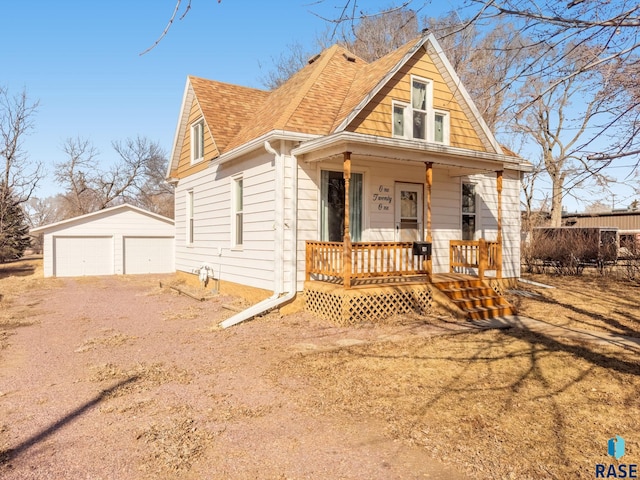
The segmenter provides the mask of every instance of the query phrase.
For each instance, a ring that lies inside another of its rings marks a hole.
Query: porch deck
[[[500,243],[481,240],[468,242],[452,241],[450,257],[451,272],[432,274],[431,256],[413,255],[411,243],[383,242],[351,243],[333,242],[307,242],[305,294],[307,310],[340,324],[352,324],[378,321],[395,315],[411,313],[426,315],[432,310],[434,301],[444,306],[461,318],[485,318],[509,313],[510,306],[501,296],[498,282],[501,276]],[[483,273],[487,270],[494,270],[497,276],[485,282]],[[478,271],[478,276],[462,273],[455,269]]]

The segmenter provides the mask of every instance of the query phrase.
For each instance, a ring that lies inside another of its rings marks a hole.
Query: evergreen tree
[[[31,244],[31,240],[28,234],[29,229],[28,222],[20,203],[14,196],[9,188],[0,182],[0,263],[10,260],[21,258],[24,252]]]

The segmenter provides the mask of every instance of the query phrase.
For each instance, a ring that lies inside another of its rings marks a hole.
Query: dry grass
[[[85,340],[75,351],[77,353],[81,353],[93,350],[97,348],[110,348],[132,344],[136,339],[136,337],[130,336],[120,333],[114,333],[111,331],[105,331],[106,335]]]
[[[441,459],[459,466],[478,478],[593,478],[594,463],[606,462],[606,440],[616,433],[628,439],[627,454],[636,459],[640,450],[633,440],[640,428],[640,363],[637,356],[616,351],[573,344],[520,332],[487,331],[481,333],[450,335],[429,339],[355,346],[346,349],[297,356],[280,366],[278,375],[294,376],[306,384],[299,402],[312,414],[329,415],[334,412],[383,418],[393,436],[422,445]]]
[[[147,391],[155,387],[172,382],[183,384],[187,384],[191,382],[193,378],[192,374],[186,370],[177,368],[174,366],[167,366],[162,362],[150,364],[144,363],[138,363],[127,368],[123,368],[112,363],[90,366],[91,374],[89,380],[97,383],[118,381],[123,382],[121,387],[115,389],[107,396],[114,397]]]
[[[608,332],[633,337],[640,337],[640,287],[635,283],[615,280],[593,273],[578,277],[568,276],[533,275],[526,278],[555,287],[551,289],[539,288],[519,284],[519,288],[536,294],[535,299],[514,295],[508,298],[518,309],[518,313],[555,324],[584,330]]]
[[[301,354],[279,365],[272,378],[294,378],[301,383],[299,402],[311,415],[329,415],[336,413],[384,419],[392,436],[424,446],[437,457],[467,471],[471,478],[594,478],[595,463],[610,463],[606,448],[607,439],[617,434],[628,440],[626,458],[633,462],[640,454],[637,433],[640,429],[640,356],[638,350],[582,343],[511,329],[476,333],[454,333],[432,338],[360,345],[328,351]],[[558,324],[596,331],[614,332],[636,337],[640,336],[639,310],[640,292],[626,284],[605,283],[593,278],[556,279],[537,277],[538,281],[558,285],[556,290],[527,289],[541,295],[532,297],[516,297],[521,313]]]
[[[195,461],[203,455],[206,446],[212,439],[212,434],[200,427],[189,411],[178,413],[162,423],[153,423],[138,434],[137,439],[145,444],[145,458],[142,464],[142,469],[152,478],[157,478],[158,474],[167,473],[179,476],[188,472]]]
[[[469,478],[531,479],[546,478],[594,478],[595,463],[610,463],[606,450],[606,440],[617,433],[627,440],[626,461],[636,464],[640,454],[640,356],[636,350],[599,346],[512,329],[504,331],[460,332],[445,318],[432,320],[448,334],[430,338],[417,337],[358,344],[333,344],[331,349],[306,350],[278,364],[268,374],[310,416],[349,416],[365,423],[370,418],[383,421],[390,436],[422,446],[440,459],[468,473]],[[184,406],[157,416],[152,422],[135,426],[144,455],[142,475],[152,478],[187,478],[191,467],[203,459],[226,423],[243,419],[269,417],[280,405],[235,401],[233,397],[219,393],[210,395],[211,410],[204,414]],[[558,286],[553,290],[520,286],[534,296],[511,295],[522,314],[564,326],[640,337],[640,289],[633,284],[618,283],[595,276],[558,278],[536,276],[531,279]],[[198,379],[193,374],[170,363],[137,363],[125,365],[108,363],[91,366],[90,380],[106,387],[117,384],[107,395],[111,398],[132,394],[144,394],[104,405],[100,412],[121,415],[166,408],[146,393],[168,383],[187,384]],[[52,289],[57,282],[35,276],[4,276],[0,264],[0,291],[5,296],[0,302],[10,301],[14,293],[33,286]],[[119,348],[137,340],[111,330],[83,342],[77,349]],[[29,305],[10,308],[15,317],[3,319],[0,307],[0,348],[10,329],[28,320]],[[193,319],[199,309],[195,307],[162,315],[167,320]],[[397,326],[399,332],[419,320],[408,317],[391,318],[386,328]],[[247,337],[247,356],[261,344]],[[305,329],[304,321],[296,328]]]

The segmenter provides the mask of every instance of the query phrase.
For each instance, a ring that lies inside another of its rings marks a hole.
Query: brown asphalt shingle
[[[342,47],[335,45],[325,50],[311,63],[304,67],[279,88],[270,92],[217,82],[196,77],[190,77],[194,92],[218,149],[221,154],[246,143],[274,130],[279,130],[317,135],[327,135],[333,132],[343,121],[371,92],[417,43],[421,39],[415,39],[402,47],[370,64],[352,54]]]

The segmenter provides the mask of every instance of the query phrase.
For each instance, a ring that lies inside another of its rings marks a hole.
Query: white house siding
[[[297,279],[297,285],[298,291],[303,291],[305,275],[305,266],[306,240],[318,240],[319,236],[319,210],[318,206],[319,192],[319,172],[317,163],[307,163],[298,161],[298,210],[297,214],[298,240],[297,267],[298,272]],[[290,184],[291,179],[287,178],[287,183]]]
[[[106,210],[49,226],[42,227],[43,241],[44,260],[43,265],[45,277],[56,276],[55,253],[55,238],[109,238],[112,251],[110,253],[113,262],[113,267],[109,273],[118,274],[124,274],[124,238],[129,236],[134,237],[174,237],[174,226],[172,222],[162,220],[155,216],[146,214],[137,210],[124,206]]]
[[[521,230],[520,199],[520,172],[512,171],[505,171],[503,177],[503,191],[502,195],[503,215],[502,227],[503,231],[503,277],[520,277],[520,236]]]
[[[450,240],[461,240],[461,182],[460,177],[454,175],[450,168],[440,167],[436,165],[433,169],[432,200],[431,210],[432,214],[432,237],[433,245],[432,250],[433,254],[432,259],[434,273],[449,273],[449,258]]]
[[[275,170],[272,163],[272,156],[263,151],[255,155],[204,170],[181,180],[176,189],[176,270],[193,273],[204,265],[211,267],[215,276],[222,280],[270,290],[274,287],[274,226],[275,194],[274,190]],[[241,174],[243,179],[243,217],[244,235],[242,248],[234,248],[231,244],[232,215],[230,202],[233,177]],[[192,245],[186,245],[186,193],[193,190],[194,200],[194,240]]]

